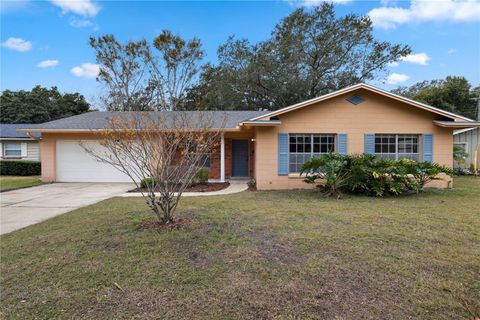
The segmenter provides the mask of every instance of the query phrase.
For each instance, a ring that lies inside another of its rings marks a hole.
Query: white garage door
[[[131,179],[127,176],[108,164],[102,163],[97,161],[83,149],[78,141],[57,141],[56,147],[57,173],[57,181],[62,182],[131,182]],[[88,142],[88,144],[97,150],[106,150],[97,142]]]

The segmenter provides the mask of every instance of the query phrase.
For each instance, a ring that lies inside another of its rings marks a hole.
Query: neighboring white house
[[[40,136],[31,137],[25,133],[16,131],[20,129],[29,128],[35,125],[29,124],[0,124],[0,144],[1,158],[3,160],[25,160],[40,161],[40,153],[39,142],[35,139]]]
[[[480,128],[468,128],[465,129],[454,131],[454,144],[460,146],[469,155],[466,159],[466,168],[469,168],[474,161],[474,156],[476,148],[479,148],[479,154],[480,152]],[[477,160],[477,168],[480,168],[480,155]],[[457,166],[459,164],[454,164]]]

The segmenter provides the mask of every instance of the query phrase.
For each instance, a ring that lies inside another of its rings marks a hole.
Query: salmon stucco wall
[[[41,180],[44,182],[52,182],[56,181],[56,141],[68,141],[91,140],[98,140],[98,136],[92,133],[43,133],[40,142],[41,170]]]
[[[452,129],[439,127],[433,124],[433,120],[443,120],[443,117],[407,104],[363,89],[362,89],[277,116],[282,125],[275,127],[257,127],[256,131],[255,176],[258,189],[276,189],[307,188],[311,187],[304,183],[302,178],[291,176],[278,176],[278,133],[326,133],[330,134],[347,133],[347,149],[349,154],[364,152],[364,134],[388,133],[393,134],[433,134],[433,161],[446,166],[452,167],[453,161],[453,146]],[[365,100],[356,106],[345,100],[354,94],[361,96]],[[446,181],[442,184],[437,181],[434,186],[451,186],[451,181]]]

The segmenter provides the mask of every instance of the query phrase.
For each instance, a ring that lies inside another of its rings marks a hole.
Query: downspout
[[[37,141],[40,141],[41,139],[41,137],[36,137],[31,134],[31,132],[26,132],[27,136]]]

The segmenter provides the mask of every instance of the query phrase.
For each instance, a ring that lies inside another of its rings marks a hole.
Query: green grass
[[[393,198],[346,197],[340,200],[322,198],[314,191],[246,192],[234,195],[183,199],[177,214],[192,218],[185,230],[159,233],[155,231],[137,229],[140,222],[150,217],[142,200],[134,198],[114,198],[0,237],[1,255],[1,286],[0,318],[5,319],[221,319],[468,319],[467,308],[480,313],[480,179],[463,177],[455,179],[455,189],[429,192],[416,196]]]
[[[34,186],[41,185],[42,183],[39,176],[0,176],[0,191],[4,191],[21,188],[30,187]]]

